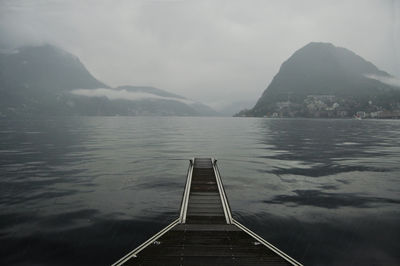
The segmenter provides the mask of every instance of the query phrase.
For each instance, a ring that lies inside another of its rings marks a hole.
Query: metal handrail
[[[291,264],[295,266],[303,266],[303,265],[276,247],[246,227],[237,221],[233,219],[233,224],[235,225],[245,232],[251,236],[259,242],[271,250],[284,259]]]
[[[122,265],[126,262],[133,257],[136,257],[137,254],[145,248],[151,244],[155,243],[155,241],[167,232],[176,225],[179,224],[179,219],[177,219],[164,228],[159,232],[150,238],[145,242],[127,254],[119,260],[113,264],[111,265],[114,266],[118,266]]]
[[[186,221],[187,210],[190,192],[192,176],[193,174],[194,162],[194,158],[192,159],[190,159],[190,163],[187,176],[187,180],[185,186],[184,192],[182,198],[182,202],[181,206],[180,215],[179,219],[180,223],[185,223]]]
[[[220,174],[219,168],[217,164],[215,164],[215,165],[217,172],[219,178],[221,183],[223,192],[225,197],[227,207],[229,211],[229,214],[231,222],[233,221],[232,213],[229,201],[229,198],[228,198],[226,193],[224,184],[222,178]]]
[[[219,192],[221,199],[223,209],[225,216],[225,217],[227,224],[231,224],[233,219],[232,218],[231,210],[227,199],[222,181],[221,177],[220,176],[218,168],[216,163],[217,161],[216,159],[212,158],[212,164],[216,179]]]

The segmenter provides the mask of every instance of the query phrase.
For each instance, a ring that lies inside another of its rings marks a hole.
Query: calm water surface
[[[308,265],[400,265],[400,121],[306,120],[270,119],[136,117],[79,117],[62,119],[44,118],[33,120],[0,120],[0,265],[108,265],[115,261],[177,217],[185,181],[189,158],[199,156],[216,157],[235,218],[296,259]]]

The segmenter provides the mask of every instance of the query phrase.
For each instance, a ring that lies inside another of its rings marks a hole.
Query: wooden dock
[[[186,184],[181,206],[180,217],[158,233],[112,265],[233,265],[302,265],[233,219],[229,205],[216,163],[212,158],[196,158],[190,161]]]

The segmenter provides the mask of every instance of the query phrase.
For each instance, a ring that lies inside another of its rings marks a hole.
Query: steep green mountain
[[[87,70],[77,57],[53,46],[47,45],[35,47],[24,47],[9,54],[0,54],[0,81],[2,85],[15,88],[16,89],[25,88],[31,91],[38,90],[48,90],[52,91],[57,90],[65,90],[77,88],[89,88],[108,87],[94,78]]]
[[[63,107],[58,105],[57,99],[71,90],[75,88],[86,88],[88,89],[107,86],[94,78],[81,63],[78,58],[62,50],[49,45],[34,47],[24,47],[10,53],[4,54],[0,54],[0,113],[5,114],[29,114],[38,113],[42,114],[48,112],[55,114],[60,114],[66,112]]]
[[[203,104],[186,99],[184,97],[151,87],[144,87],[124,86],[116,88],[112,88],[94,78],[76,56],[50,45],[33,47],[24,47],[12,52],[0,54],[0,116],[21,115],[175,115],[179,116],[218,115],[215,111]]]
[[[279,71],[253,108],[249,110],[240,111],[239,116],[266,116],[277,115],[285,117],[343,117],[352,116],[356,111],[375,112],[399,108],[400,92],[397,87],[381,82],[393,78],[387,73],[380,70],[374,65],[347,49],[335,46],[329,43],[317,43],[313,42],[296,51],[289,59],[282,64]]]

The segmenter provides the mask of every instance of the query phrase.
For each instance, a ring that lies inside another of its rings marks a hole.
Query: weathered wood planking
[[[174,222],[114,264],[115,265],[245,265],[302,265],[236,221],[231,218],[231,211],[226,197],[215,161],[210,158],[195,158],[191,163],[188,173],[188,179],[183,197],[180,217]]]

